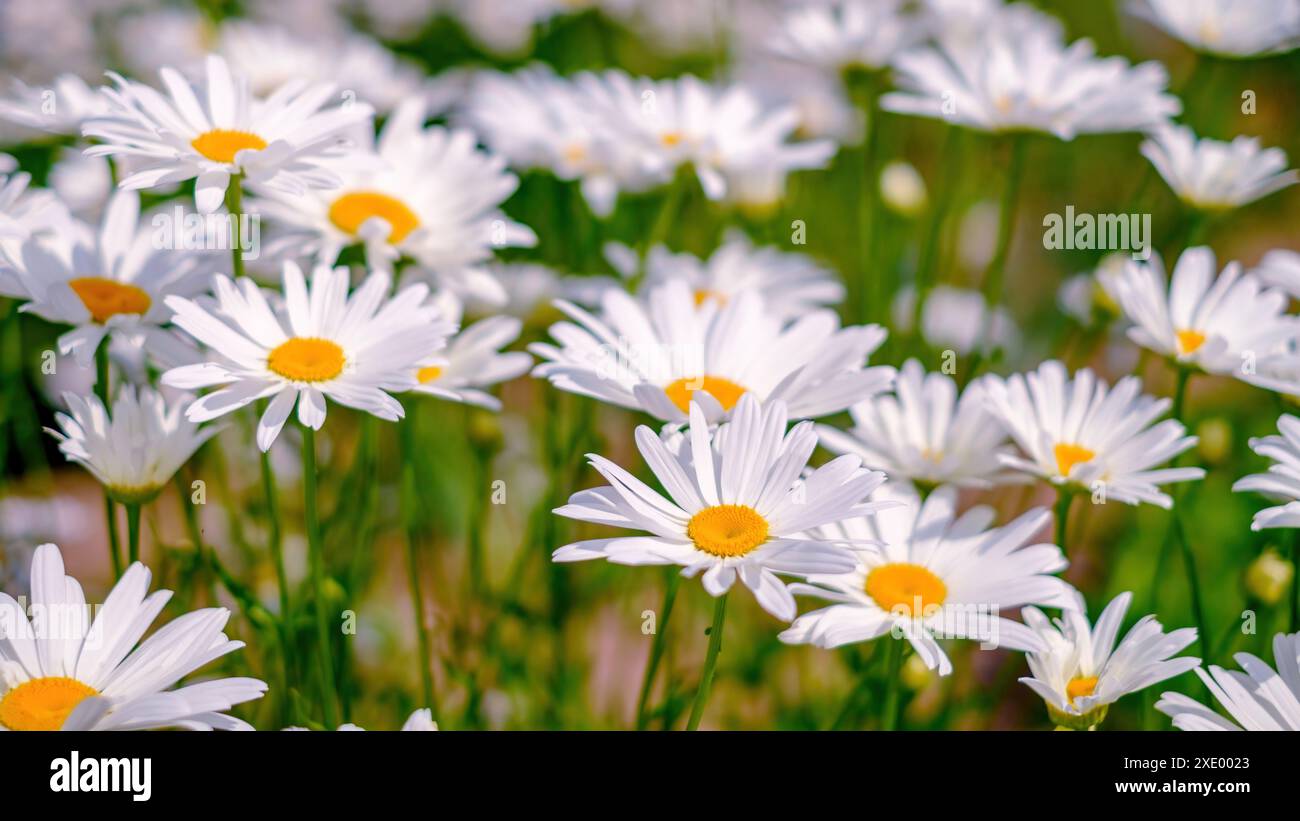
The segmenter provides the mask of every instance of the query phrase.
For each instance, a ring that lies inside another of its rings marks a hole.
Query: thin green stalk
[[[110,406],[110,385],[109,336],[106,334],[96,350],[96,366],[97,376],[95,386],[95,393],[107,411]],[[123,571],[120,543],[116,523],[116,505],[105,489],[105,513],[111,562],[115,577],[120,577]]]
[[[643,256],[653,247],[666,241],[672,225],[680,215],[686,191],[686,177],[679,172],[669,184],[660,205],[660,209],[650,230],[646,237],[642,250]]]
[[[681,579],[680,569],[674,565],[666,568],[666,584],[664,598],[652,643],[651,650],[638,701],[635,729],[640,731],[645,729],[649,718],[647,706],[654,679],[664,651],[667,628]]]
[[[1058,489],[1058,498],[1055,510],[1055,529],[1057,546],[1068,556],[1067,544],[1068,528],[1068,518],[1075,493],[1063,486]]]
[[[924,303],[934,285],[939,250],[942,243],[943,231],[955,195],[957,174],[942,174],[936,186],[936,195],[926,240],[919,258],[916,275],[915,299],[912,312],[912,334],[919,339],[921,335],[921,320]],[[960,167],[963,129],[949,124],[941,157],[945,166]]]
[[[139,559],[140,533],[140,518],[141,508],[140,504],[125,503],[127,517],[128,537],[128,565],[136,563]]]
[[[404,459],[400,500],[406,533],[406,554],[408,566],[408,580],[417,637],[418,661],[423,702],[424,706],[437,711],[436,691],[432,674],[431,636],[425,618],[425,608],[419,566],[419,548],[420,530],[417,516],[416,481],[414,459]],[[414,453],[414,436],[411,427],[414,423],[414,416],[398,423],[403,442],[403,453]]]
[[[1003,295],[1005,268],[1016,221],[1026,148],[1026,136],[1017,134],[1010,137],[1010,156],[999,214],[998,231],[994,254],[984,274],[982,286],[986,304],[989,308],[984,321],[985,328],[981,338],[987,340],[992,327],[991,309],[999,303]]]
[[[269,452],[260,452],[260,471],[264,505],[266,509],[268,532],[268,549],[275,567],[279,596],[280,618],[286,626],[291,623],[290,588],[283,553],[283,542],[278,500],[278,493],[270,463]]]
[[[1206,629],[1203,600],[1194,555],[1185,533],[1180,515],[1182,496],[1181,492],[1175,491],[1171,525],[1173,536],[1178,545],[1183,560],[1194,619],[1196,621],[1202,657],[1206,662],[1210,661],[1209,652],[1211,648],[1210,636]],[[1184,418],[1186,397],[1189,383],[1193,372],[1188,368],[1178,367],[1176,377],[1172,409],[1172,417],[1187,427],[1187,423]]]
[[[895,730],[897,726],[899,709],[901,668],[906,644],[904,639],[889,637],[890,644],[886,677],[886,693],[882,708],[881,721],[881,729],[887,731]]]
[[[243,212],[242,205],[242,174],[233,174],[230,179],[226,192],[225,201],[231,220],[231,234],[232,273],[235,278],[244,277],[244,262],[241,250],[241,220]]]
[[[688,721],[686,729],[690,731],[697,730],[711,691],[717,660],[721,647],[722,636],[725,619],[726,604],[729,593],[725,593],[716,600],[707,653],[700,682]]]
[[[858,103],[863,110],[866,120],[861,167],[858,210],[861,260],[860,278],[863,278],[858,309],[862,322],[878,319],[886,297],[884,291],[885,272],[875,266],[876,221],[879,217],[879,192],[877,172],[877,157],[879,141],[879,124],[880,112],[876,105],[878,93],[875,77],[868,75],[861,79]]]
[[[302,451],[305,523],[308,540],[310,572],[315,613],[319,673],[321,681],[323,712],[326,726],[337,727],[339,723],[338,717],[339,703],[333,668],[326,602],[324,561],[317,506],[317,481],[314,430],[304,425],[302,429]]]

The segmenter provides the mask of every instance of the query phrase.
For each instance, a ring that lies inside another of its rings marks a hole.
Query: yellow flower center
[[[1054,446],[1054,454],[1059,472],[1063,477],[1068,477],[1071,470],[1076,464],[1088,462],[1096,456],[1095,452],[1078,444],[1061,443]]]
[[[769,533],[768,522],[752,508],[744,505],[723,504],[706,508],[693,515],[687,526],[687,533],[698,549],[715,556],[724,558],[743,556],[767,541]]]
[[[675,147],[681,143],[684,138],[682,133],[677,131],[670,131],[661,135],[660,140],[663,146],[669,148]]]
[[[725,295],[719,292],[707,289],[699,289],[694,292],[694,304],[698,307],[710,300],[716,301],[720,305],[725,304],[726,300]]]
[[[942,605],[946,598],[947,588],[944,582],[927,568],[911,563],[891,563],[876,567],[868,573],[864,586],[865,592],[883,609],[891,613],[900,610],[910,616],[923,615],[928,608]]]
[[[236,130],[216,129],[204,133],[192,140],[191,145],[198,153],[215,162],[226,163],[234,162],[236,154],[243,149],[263,150],[269,144],[259,136],[250,132]]]
[[[151,299],[147,292],[136,286],[122,283],[103,277],[78,277],[68,281],[68,285],[80,299],[96,323],[103,324],[113,316],[120,314],[145,314],[151,306]]]
[[[1087,677],[1077,677],[1068,682],[1066,689],[1066,693],[1071,704],[1078,698],[1092,695],[1094,691],[1098,681],[1097,677],[1093,676]]]
[[[294,337],[276,347],[268,356],[267,366],[269,370],[289,380],[300,382],[318,382],[333,379],[342,373],[345,363],[344,353],[340,346],[329,340],[310,337]]]
[[[417,374],[417,379],[420,384],[427,384],[435,381],[440,378],[443,372],[443,368],[439,366],[431,366],[418,369]]]
[[[728,412],[747,390],[741,386],[723,377],[703,376],[679,379],[664,388],[670,400],[684,413],[689,413],[690,402],[695,392],[704,391],[713,396]]]
[[[1192,354],[1202,346],[1206,340],[1206,335],[1199,331],[1188,329],[1177,331],[1176,336],[1177,349],[1180,356],[1184,356]]]
[[[390,227],[388,242],[398,244],[420,225],[419,218],[405,203],[394,197],[374,191],[357,191],[342,195],[334,201],[329,210],[329,218],[340,230],[355,235],[366,221],[374,217],[382,218]]]
[[[44,677],[27,681],[10,690],[0,701],[0,724],[11,730],[22,731],[55,731],[61,729],[66,719],[84,699],[97,695],[97,691],[75,679],[64,677]]]

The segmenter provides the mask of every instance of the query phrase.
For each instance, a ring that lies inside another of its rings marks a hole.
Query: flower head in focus
[[[1187,731],[1249,730],[1254,731],[1300,731],[1300,633],[1279,633],[1272,639],[1276,670],[1251,653],[1239,653],[1233,656],[1244,672],[1224,669],[1212,664],[1208,672],[1198,667],[1196,672],[1220,706],[1232,717],[1230,721],[1212,709],[1180,693],[1165,692],[1155,706],[1157,710],[1171,717],[1176,728]]]

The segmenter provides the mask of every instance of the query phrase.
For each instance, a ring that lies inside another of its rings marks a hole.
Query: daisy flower
[[[1164,692],[1155,708],[1171,717],[1176,728],[1187,731],[1251,730],[1256,731],[1300,731],[1300,633],[1279,633],[1272,639],[1276,671],[1251,653],[1238,653],[1233,657],[1245,672],[1230,671],[1211,664],[1209,673],[1198,667],[1196,672],[1219,704],[1233,720],[1226,719],[1210,708],[1178,693]]]
[[[770,311],[787,320],[842,301],[845,293],[844,286],[833,273],[804,254],[786,252],[771,246],[757,247],[740,230],[729,230],[717,250],[706,261],[688,253],[673,253],[661,245],[651,248],[645,261],[645,275],[641,286],[642,290],[649,290],[669,280],[680,279],[688,283],[698,304],[711,299],[723,304],[741,292],[753,291],[761,295]],[[620,272],[627,276],[636,274],[635,267],[625,267]]]
[[[1256,0],[1247,4],[1230,0],[1132,0],[1128,7],[1131,13],[1146,20],[1198,52],[1231,58],[1248,58],[1288,51],[1300,45],[1300,0]]]
[[[55,418],[60,430],[45,429],[59,442],[59,449],[68,460],[79,463],[97,479],[115,500],[128,504],[143,504],[156,497],[180,468],[219,429],[213,426],[202,428],[182,417],[183,400],[168,404],[161,395],[148,388],[139,389],[124,385],[120,389],[110,415],[98,397],[65,393],[63,398],[69,413],[56,413]]]
[[[136,730],[168,727],[198,730],[252,730],[248,724],[224,713],[235,705],[262,697],[268,685],[253,678],[222,678],[174,687],[179,681],[214,660],[243,647],[243,641],[230,641],[222,631],[231,614],[225,608],[208,608],[187,613],[140,641],[172,595],[165,589],[148,595],[152,573],[140,563],[130,565],[93,618],[78,581],[65,573],[62,555],[53,543],[38,547],[32,559],[30,603],[33,621],[14,598],[0,592],[0,602],[9,630],[0,635],[0,730]]]
[[[1202,479],[1206,472],[1200,468],[1156,468],[1196,445],[1198,437],[1188,436],[1182,422],[1171,418],[1152,424],[1170,408],[1171,400],[1141,394],[1141,379],[1127,375],[1111,388],[1085,368],[1070,378],[1062,362],[1050,360],[1026,375],[1016,374],[1004,379],[991,374],[982,379],[991,412],[1000,420],[1024,455],[1000,454],[1000,460],[1008,468],[1050,481],[1053,485],[1093,492],[1100,481],[1106,496],[1131,505],[1147,502],[1168,509],[1172,507],[1172,498],[1158,489],[1161,484]]]
[[[415,284],[387,299],[391,279],[383,272],[373,273],[349,296],[347,268],[316,267],[309,287],[299,266],[286,261],[283,273],[284,313],[274,313],[256,284],[245,277],[236,282],[221,274],[213,278],[217,305],[211,308],[184,297],[170,297],[166,303],[175,313],[172,322],[209,348],[208,361],[174,368],[163,374],[162,384],[186,390],[222,386],[190,404],[185,413],[192,422],[208,421],[262,399],[270,399],[257,427],[257,444],[262,451],[268,451],[296,404],[300,423],[316,431],[326,419],[326,398],[393,422],[404,415],[401,405],[389,393],[411,390],[417,383],[415,374],[431,353],[441,349],[454,327],[437,318],[435,310],[422,306],[428,288]]]
[[[399,258],[408,258],[452,289],[504,304],[506,295],[482,267],[496,249],[509,246],[532,246],[537,238],[530,229],[507,218],[499,206],[516,188],[519,180],[505,170],[505,160],[477,149],[474,136],[466,131],[424,126],[425,107],[419,99],[402,104],[389,120],[368,153],[328,167],[339,174],[341,186],[331,190],[288,193],[266,190],[266,198],[250,202],[250,208],[284,225],[300,238],[296,251],[315,255],[320,264],[333,265],[343,247],[363,243],[369,268],[391,272]],[[261,193],[262,186],[254,182],[253,189]]]
[[[1064,610],[1060,619],[1051,620],[1035,607],[1022,610],[1025,623],[1037,634],[1046,649],[1026,655],[1032,676],[1019,679],[1045,700],[1052,723],[1078,730],[1090,729],[1104,721],[1108,706],[1124,696],[1197,668],[1200,658],[1172,657],[1196,641],[1198,631],[1189,627],[1166,633],[1154,615],[1145,616],[1116,644],[1122,622],[1133,596],[1125,591],[1109,603],[1093,627],[1089,625],[1082,600]]]
[[[902,53],[893,63],[899,90],[882,95],[880,106],[887,111],[946,120],[973,129],[992,132],[1040,131],[1069,141],[1079,134],[1146,130],[1181,112],[1179,99],[1164,92],[1169,78],[1163,66],[1153,61],[1134,67],[1121,57],[1097,58],[1092,42],[1085,39],[1065,46],[1054,27],[1038,25],[1001,25],[999,16],[975,40],[948,40]]]
[[[1286,314],[1288,299],[1282,292],[1264,288],[1255,275],[1244,273],[1237,262],[1228,263],[1216,279],[1214,252],[1206,246],[1185,250],[1174,267],[1171,285],[1167,285],[1163,263],[1155,254],[1147,264],[1131,261],[1117,284],[1121,306],[1127,318],[1135,324],[1127,333],[1136,344],[1168,358],[1180,367],[1229,376],[1276,391],[1285,387],[1269,380],[1255,364],[1282,350],[1300,335],[1300,319]]]
[[[501,410],[501,401],[482,389],[517,377],[527,372],[532,364],[532,358],[523,351],[504,352],[500,350],[517,339],[522,329],[523,322],[515,317],[500,315],[483,318],[467,326],[462,326],[462,308],[459,301],[453,297],[436,300],[439,306],[438,315],[452,326],[461,328],[446,344],[433,363],[424,365],[417,370],[415,392],[495,410]]]
[[[150,87],[110,73],[117,87],[102,89],[114,107],[110,115],[87,120],[82,132],[103,142],[86,150],[92,156],[128,156],[140,161],[141,167],[120,181],[123,188],[137,189],[195,179],[197,208],[211,214],[221,205],[233,174],[271,188],[295,193],[338,184],[338,179],[321,162],[342,152],[345,131],[368,120],[374,113],[368,104],[357,102],[323,109],[336,92],[333,84],[290,81],[262,100],[250,94],[246,78],[233,76],[224,58],[208,56],[203,86],[194,87],[172,68],[163,68],[160,73],[170,100]]]
[[[140,223],[140,200],[137,191],[118,191],[108,201],[98,232],[77,222],[50,243],[34,237],[22,245],[21,258],[16,267],[30,300],[21,309],[56,324],[74,326],[58,338],[60,352],[74,357],[80,366],[89,367],[101,342],[110,335],[164,357],[177,346],[173,333],[163,328],[169,321],[171,313],[163,302],[169,296],[192,296],[204,290],[207,273],[201,269],[201,256],[157,248],[157,229]]]
[[[1262,149],[1258,138],[1238,136],[1231,143],[1206,138],[1199,140],[1187,126],[1164,125],[1153,130],[1140,148],[1176,195],[1188,205],[1204,211],[1226,210],[1247,204],[1300,181],[1300,172],[1287,169],[1287,154],[1280,148]]]
[[[1270,528],[1300,528],[1300,418],[1288,414],[1280,416],[1277,423],[1280,435],[1250,438],[1249,447],[1259,455],[1273,460],[1266,473],[1248,475],[1237,481],[1232,488],[1235,492],[1258,492],[1284,503],[1258,511],[1253,517],[1252,530],[1257,531]]]
[[[824,71],[837,74],[853,68],[876,70],[886,68],[897,53],[919,41],[926,33],[918,16],[908,14],[906,0],[815,0],[791,5],[781,14],[764,44],[769,53],[782,59],[815,66]]]
[[[1266,253],[1256,268],[1250,272],[1267,287],[1280,289],[1293,299],[1300,298],[1300,252],[1284,249],[1276,249]]]
[[[1052,607],[1068,607],[1077,593],[1055,574],[1068,565],[1058,546],[1029,542],[1051,520],[1048,511],[1034,508],[1003,527],[989,529],[995,512],[987,506],[978,506],[956,516],[958,490],[952,486],[938,487],[922,501],[911,487],[892,483],[872,500],[903,503],[867,519],[859,518],[820,528],[815,535],[829,542],[851,544],[857,562],[849,572],[809,575],[807,584],[791,585],[792,593],[821,597],[835,604],[802,615],[779,636],[782,642],[832,648],[891,635],[908,641],[928,668],[948,676],[953,666],[938,641],[945,638],[964,638],[1015,650],[1041,650],[1041,640],[1027,627],[1000,615],[1000,611],[1032,603]]]
[[[892,367],[864,367],[868,356],[882,344],[887,332],[878,325],[842,327],[832,311],[814,311],[788,324],[767,310],[761,295],[743,292],[721,305],[711,298],[699,306],[688,284],[673,279],[650,291],[642,302],[612,288],[603,293],[600,318],[564,300],[555,305],[574,321],[553,324],[550,335],[558,344],[536,343],[528,349],[546,361],[534,368],[534,375],[549,379],[556,387],[624,407],[642,410],[666,422],[685,423],[691,402],[698,403],[711,424],[721,420],[747,391],[762,401],[781,400],[796,419],[837,413],[855,402],[890,388],[895,373]]]
[[[83,122],[90,117],[105,115],[108,111],[108,101],[76,74],[65,73],[58,76],[49,88],[35,87],[15,80],[10,98],[0,98],[0,118],[27,128],[53,135],[79,137]]]
[[[711,433],[703,410],[692,402],[689,432],[675,436],[673,448],[646,426],[638,426],[635,437],[638,450],[668,495],[660,494],[608,459],[588,453],[590,464],[611,484],[575,494],[555,513],[566,518],[646,532],[650,535],[593,539],[562,546],[552,556],[557,563],[601,559],[628,565],[680,565],[688,578],[700,574],[705,591],[716,598],[728,592],[737,578],[753,592],[761,607],[786,622],[795,616],[795,601],[777,574],[801,575],[844,572],[853,566],[852,556],[840,543],[807,534],[808,530],[846,518],[874,513],[879,506],[866,499],[885,479],[884,474],[864,469],[855,456],[842,456],[799,479],[818,441],[810,422],[798,423],[786,434],[787,412],[782,402],[761,405],[751,394],[741,398],[732,421]]]
[[[438,731],[437,722],[433,720],[431,710],[426,708],[416,710],[409,716],[400,729],[402,731]],[[365,731],[365,728],[353,723],[346,723],[337,727],[337,731]],[[285,727],[285,731],[305,731],[309,728],[298,726]]]
[[[854,424],[847,432],[827,425],[817,426],[822,445],[834,453],[853,453],[866,464],[891,476],[926,485],[951,484],[966,487],[988,487],[1007,478],[998,457],[1007,442],[1007,435],[986,408],[980,384],[969,386],[958,399],[958,388],[953,378],[937,372],[927,374],[919,361],[910,358],[900,370],[892,393],[859,401],[848,409]]]
[[[993,307],[990,319],[988,302],[978,290],[960,288],[939,284],[930,290],[922,307],[921,318],[921,334],[931,347],[940,350],[951,350],[964,357],[978,348],[1013,349],[1019,345],[1020,332],[1006,308],[1000,305]],[[894,326],[901,334],[912,331],[915,308],[916,291],[912,286],[907,286],[899,290],[891,307]]]
[[[31,175],[24,172],[11,174],[0,173],[0,269],[6,261],[12,263],[17,260],[22,242],[34,234],[55,231],[66,231],[71,222],[66,206],[50,191],[30,187]],[[20,296],[22,291],[2,294],[9,296]]]

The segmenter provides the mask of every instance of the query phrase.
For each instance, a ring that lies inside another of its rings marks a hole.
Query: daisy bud
[[[882,171],[880,178],[880,190],[883,201],[890,209],[903,216],[914,217],[925,209],[927,202],[927,191],[924,180],[913,166],[903,161],[890,162]]]
[[[1272,606],[1279,603],[1290,588],[1295,570],[1293,564],[1278,553],[1276,549],[1269,547],[1254,560],[1245,571],[1244,582],[1246,589],[1251,597],[1265,604]]]
[[[1213,464],[1220,463],[1230,455],[1232,446],[1232,428],[1228,420],[1221,417],[1214,417],[1203,421],[1197,426],[1198,446],[1198,451],[1205,462]]]

